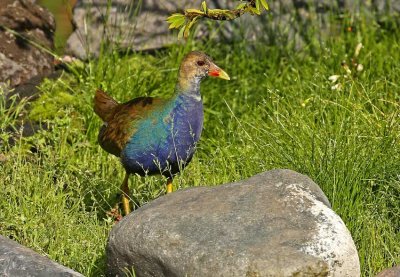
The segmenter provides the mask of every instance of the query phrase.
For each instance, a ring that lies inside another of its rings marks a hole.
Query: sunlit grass
[[[128,56],[113,54],[103,55],[99,61],[92,61],[75,74],[65,74],[59,81],[47,81],[41,87],[44,95],[30,107],[29,118],[49,122],[52,129],[39,132],[35,136],[18,140],[15,146],[8,145],[5,127],[18,124],[18,110],[7,110],[0,104],[2,136],[0,150],[7,158],[7,162],[0,163],[0,232],[86,275],[97,276],[104,274],[104,249],[112,221],[106,213],[115,205],[124,170],[117,159],[104,152],[97,144],[97,133],[101,123],[92,110],[92,100],[95,89],[101,86],[119,101],[126,101],[137,96],[148,95],[166,97],[172,93],[180,60],[189,49],[199,49],[208,52],[233,79],[229,82],[209,78],[201,85],[205,109],[205,126],[199,147],[191,165],[175,180],[176,189],[205,185],[211,186],[246,178],[260,172],[275,168],[289,168],[308,175],[319,184],[351,232],[358,249],[364,276],[371,276],[384,268],[400,263],[400,193],[399,100],[400,56],[399,33],[387,33],[375,26],[360,26],[358,36],[345,35],[336,37],[318,49],[297,51],[258,44],[251,45],[254,51],[248,51],[249,44],[243,43],[216,47],[210,43],[206,44],[189,43],[182,47],[176,46],[152,56],[143,54]],[[133,200],[140,206],[163,194],[165,181],[161,177],[141,178],[132,175],[130,179]],[[349,63],[358,42],[363,42],[364,47],[357,58],[364,68],[361,72],[349,74],[340,66],[344,59]],[[340,75],[341,90],[334,90],[328,78],[333,75]]]

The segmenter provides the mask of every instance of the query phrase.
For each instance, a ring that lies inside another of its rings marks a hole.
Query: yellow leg
[[[167,188],[166,190],[167,194],[169,193],[172,193],[173,189],[172,182],[172,178],[168,178],[167,181],[167,186],[166,184]]]
[[[124,213],[124,215],[128,215],[130,213],[129,196],[129,188],[128,183],[129,175],[130,174],[126,173],[124,180],[121,187],[122,193],[122,202]]]

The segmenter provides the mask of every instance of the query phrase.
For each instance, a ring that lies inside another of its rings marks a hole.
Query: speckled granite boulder
[[[5,237],[0,236],[0,276],[21,277],[33,277],[37,276],[44,277],[83,277],[83,275],[61,265],[56,263],[45,257]]]
[[[242,181],[213,187],[198,187],[182,190],[161,197],[135,211],[126,217],[111,230],[107,247],[108,276],[124,276],[124,270],[134,268],[136,276],[287,276],[348,276],[355,277],[361,275],[357,251],[350,234],[340,217],[333,212],[327,199],[319,187],[308,177],[289,170],[272,170]]]
[[[13,87],[23,83],[35,76],[40,75],[47,75],[53,72],[54,68],[53,63],[53,56],[48,53],[39,47],[31,45],[28,41],[32,41],[49,50],[54,50],[54,43],[53,39],[54,35],[55,25],[54,17],[45,9],[36,4],[31,0],[1,0],[0,9],[0,26],[4,26],[14,31],[21,36],[18,36],[9,32],[3,28],[0,28],[0,82],[4,82]]]

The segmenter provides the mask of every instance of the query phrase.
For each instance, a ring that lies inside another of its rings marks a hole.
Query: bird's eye
[[[197,65],[200,66],[204,66],[205,64],[205,62],[201,60],[199,61],[197,61]]]

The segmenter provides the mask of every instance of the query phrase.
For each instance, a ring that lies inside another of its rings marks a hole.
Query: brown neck
[[[180,72],[179,75],[176,90],[177,93],[198,93],[200,89],[200,86],[201,78],[196,76],[187,76],[189,75],[184,73],[186,72]]]

